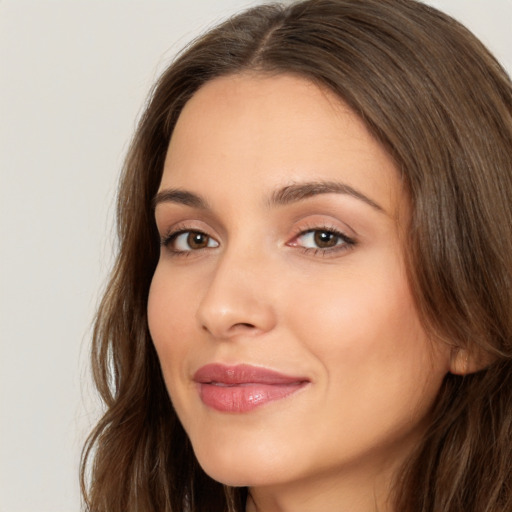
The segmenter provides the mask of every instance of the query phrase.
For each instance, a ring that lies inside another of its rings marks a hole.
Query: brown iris
[[[191,231],[187,237],[187,245],[192,249],[200,249],[208,247],[209,236],[203,233]]]
[[[314,241],[316,245],[320,248],[330,248],[336,246],[338,239],[338,235],[328,231],[315,231],[314,236]]]

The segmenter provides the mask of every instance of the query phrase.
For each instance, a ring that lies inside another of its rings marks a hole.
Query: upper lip
[[[288,375],[264,368],[245,364],[231,365],[233,366],[213,363],[201,367],[194,374],[194,381],[202,384],[215,383],[226,385],[237,385],[255,383],[273,385],[282,385],[307,382],[308,378]]]

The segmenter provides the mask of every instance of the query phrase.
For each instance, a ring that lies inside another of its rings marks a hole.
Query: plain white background
[[[52,1],[0,0],[0,439],[0,512],[78,512],[80,505],[77,476],[79,455],[86,433],[97,418],[99,408],[90,383],[87,361],[91,319],[112,260],[114,199],[117,179],[122,160],[149,87],[173,56],[190,39],[220,19],[257,2],[240,0]],[[463,21],[489,46],[511,73],[512,69],[512,0],[433,0],[429,2]]]

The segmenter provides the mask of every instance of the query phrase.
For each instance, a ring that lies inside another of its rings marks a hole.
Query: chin
[[[285,476],[289,477],[292,466],[286,463],[286,455],[281,453],[277,454],[275,449],[270,451],[261,447],[250,450],[244,449],[239,446],[232,449],[217,447],[220,449],[195,449],[196,457],[203,470],[213,479],[223,484],[235,487],[244,487],[265,486],[278,483]]]
[[[204,461],[199,459],[200,464],[205,473],[213,479],[223,484],[234,487],[250,487],[255,486],[268,485],[270,480],[269,473],[272,474],[271,472],[260,471],[256,468],[246,461],[241,461],[235,464],[217,463],[219,462],[210,458]]]
[[[254,471],[252,467],[247,467],[242,470],[231,468],[210,467],[210,465],[205,466],[201,465],[206,474],[216,481],[222,484],[233,487],[266,487],[282,483],[277,479],[278,477],[270,469],[269,472],[261,471]],[[278,473],[282,476],[282,471]]]

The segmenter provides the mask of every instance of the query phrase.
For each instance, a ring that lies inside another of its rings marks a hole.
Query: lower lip
[[[200,397],[204,404],[218,411],[224,412],[239,413],[248,412],[256,408],[275,401],[280,400],[297,392],[305,386],[307,382],[299,382],[287,384],[273,384],[251,383],[227,386],[205,383],[200,383]]]

